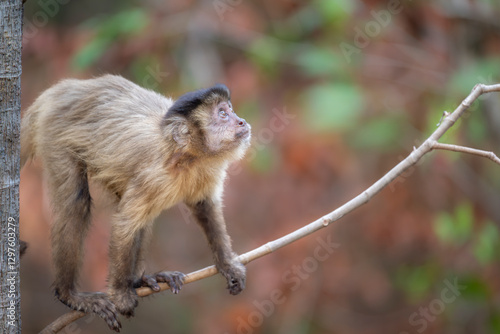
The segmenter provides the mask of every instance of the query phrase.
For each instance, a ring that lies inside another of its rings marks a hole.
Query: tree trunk
[[[21,333],[20,294],[19,261],[19,191],[20,169],[20,89],[23,9],[22,0],[0,0],[0,139],[0,261],[0,333]]]

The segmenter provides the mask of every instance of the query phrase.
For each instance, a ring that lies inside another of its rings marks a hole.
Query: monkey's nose
[[[238,125],[241,127],[246,126],[247,123],[246,122],[244,119],[238,118]]]

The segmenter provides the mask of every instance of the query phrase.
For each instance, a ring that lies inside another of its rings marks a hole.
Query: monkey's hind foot
[[[135,291],[132,287],[127,287],[123,289],[118,289],[110,288],[109,293],[110,299],[114,304],[118,312],[128,318],[134,316],[134,310],[138,304],[138,297]]]
[[[151,288],[154,292],[160,291],[160,287],[158,282],[163,282],[168,284],[171,291],[175,294],[179,293],[181,289],[184,282],[185,276],[183,273],[176,271],[163,271],[157,273],[153,275],[147,275],[143,274],[141,278],[137,280],[134,284],[134,288],[143,287],[147,287]]]
[[[117,310],[114,304],[109,299],[105,293],[95,292],[97,293],[75,292],[70,292],[68,297],[64,297],[56,290],[56,296],[62,303],[75,310],[87,313],[94,313],[103,319],[111,329],[117,332],[120,332],[121,324],[117,317]]]

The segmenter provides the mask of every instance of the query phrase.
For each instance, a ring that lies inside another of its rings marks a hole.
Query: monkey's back
[[[168,148],[158,144],[163,140],[160,126],[163,117],[172,104],[172,100],[156,93],[138,86],[120,76],[106,75],[95,79],[83,80],[68,79],[62,81],[45,91],[25,113],[22,126],[23,146],[23,163],[29,156],[40,155],[45,168],[57,168],[64,172],[64,163],[84,163],[86,172],[114,191],[119,192],[128,181],[143,169],[162,162],[162,156]],[[150,149],[153,145],[157,146],[154,150]]]

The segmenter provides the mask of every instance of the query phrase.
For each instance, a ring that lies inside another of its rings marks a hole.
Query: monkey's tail
[[[21,168],[25,165],[27,161],[32,159],[35,155],[35,141],[36,123],[37,125],[36,118],[38,117],[36,110],[35,104],[26,110],[23,117],[21,121]]]

